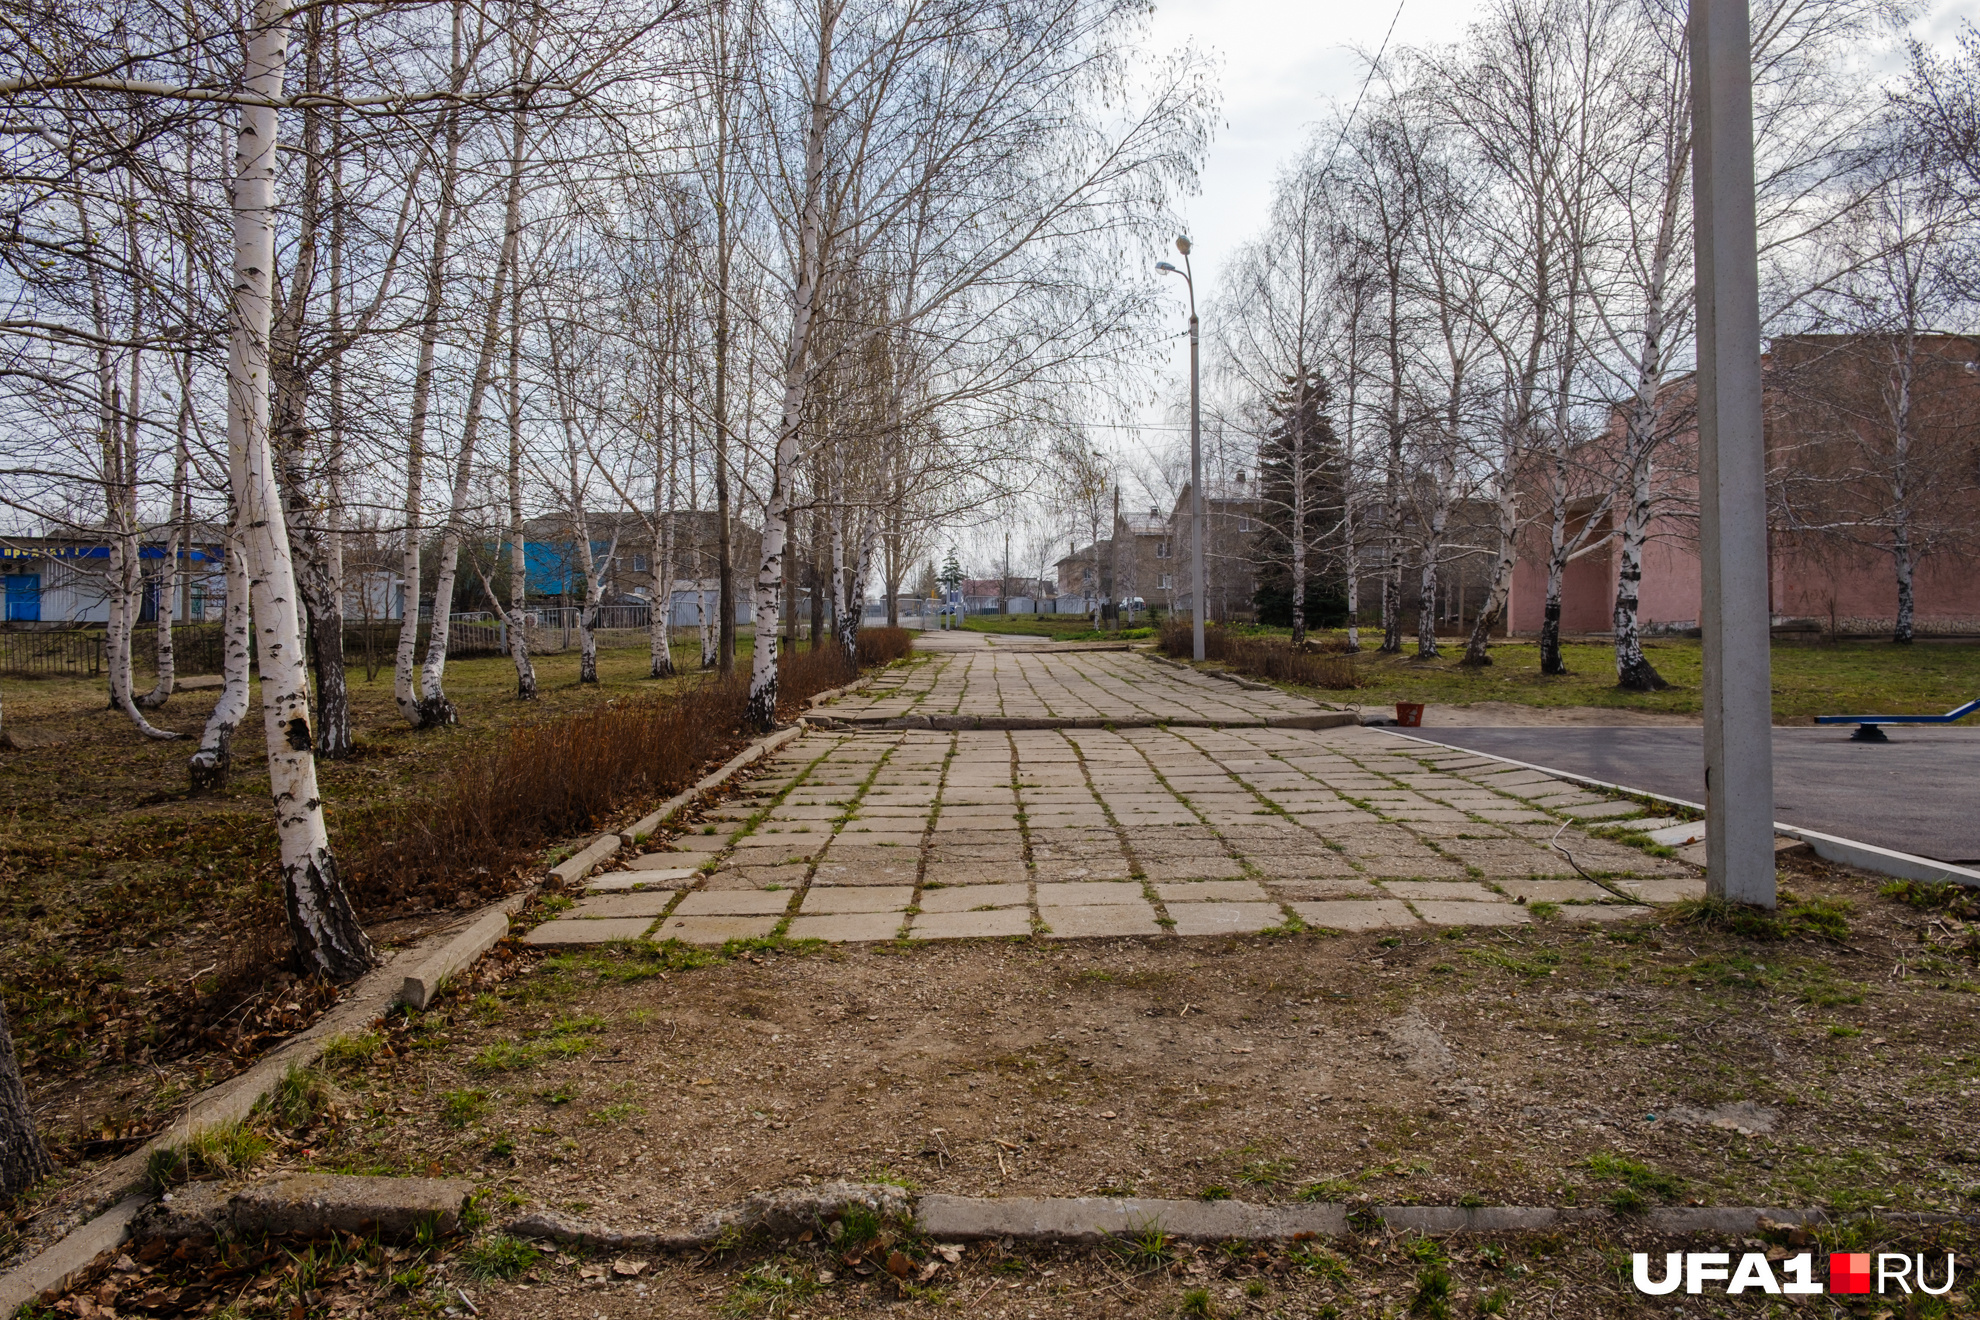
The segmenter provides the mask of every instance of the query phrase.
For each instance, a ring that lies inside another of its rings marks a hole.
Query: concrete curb
[[[1832,1216],[1822,1210],[1769,1207],[1660,1207],[1635,1216],[1595,1207],[1351,1206],[1339,1203],[1260,1203],[1142,1198],[986,1198],[926,1193],[911,1208],[916,1229],[936,1240],[1008,1239],[1034,1243],[1098,1244],[1152,1229],[1184,1242],[1289,1241],[1383,1231],[1436,1235],[1539,1232],[1586,1223],[1625,1224],[1662,1234],[1753,1235],[1764,1223],[1811,1225],[1873,1216]],[[703,1249],[727,1232],[760,1227],[787,1233],[834,1215],[853,1199],[872,1204],[875,1192],[893,1198],[882,1212],[909,1213],[899,1189],[830,1183],[821,1187],[760,1194],[708,1217],[697,1229],[671,1233],[627,1231],[557,1213],[539,1210],[512,1222],[505,1230],[516,1235],[602,1250],[652,1251]],[[1980,1216],[1874,1215],[1895,1222],[1980,1222]]]
[[[1010,1238],[1033,1242],[1095,1243],[1153,1228],[1187,1241],[1269,1240],[1345,1236],[1349,1227],[1346,1207],[1336,1204],[1260,1205],[1235,1201],[1189,1201],[1142,1198],[1028,1198],[994,1199],[932,1194],[921,1197],[916,1212],[917,1226],[936,1239]]]
[[[276,1046],[250,1069],[199,1094],[159,1135],[98,1171],[77,1190],[84,1215],[94,1215],[0,1277],[0,1317],[8,1316],[34,1296],[61,1283],[99,1254],[124,1242],[133,1218],[152,1198],[143,1190],[147,1160],[155,1149],[182,1141],[196,1131],[246,1117],[290,1065],[307,1066],[320,1057],[325,1043],[336,1036],[365,1029],[400,1001],[422,1010],[437,996],[445,981],[473,964],[508,933],[510,918],[535,891],[533,887],[508,896],[477,913],[464,928],[432,938],[387,959],[359,980],[348,997],[307,1029]],[[649,831],[679,809],[757,759],[803,735],[802,721],[760,739],[641,822]],[[601,836],[553,872],[579,879],[628,840],[616,833]]]
[[[907,1191],[892,1184],[864,1184],[835,1181],[816,1186],[755,1193],[743,1202],[713,1213],[693,1230],[672,1233],[629,1231],[551,1211],[537,1211],[510,1222],[504,1230],[513,1235],[601,1250],[624,1251],[689,1250],[711,1246],[724,1237],[756,1229],[785,1234],[796,1233],[839,1214],[851,1205],[860,1204],[883,1218],[908,1218],[913,1212]]]
[[[1774,834],[1805,842],[1823,859],[1896,878],[1980,887],[1980,871],[1904,853],[1776,821]],[[1511,766],[1532,770],[1599,790],[1704,813],[1704,805],[1561,770],[1441,742],[1428,737],[1385,729],[1389,734],[1448,750],[1460,751]]]
[[[24,1288],[23,1301],[50,1287],[102,1251],[121,1244],[137,1211],[151,1200],[145,1185],[145,1168],[152,1151],[183,1141],[194,1132],[245,1117],[288,1067],[312,1064],[331,1037],[366,1028],[390,1009],[405,984],[405,967],[421,958],[421,950],[392,957],[358,980],[351,994],[309,1028],[274,1048],[251,1068],[195,1097],[175,1120],[146,1144],[112,1162],[78,1187],[76,1194],[81,1213],[94,1216],[0,1278],[0,1316],[11,1315],[15,1305],[6,1301]],[[458,932],[429,941],[438,949],[460,937]],[[65,1263],[87,1249],[79,1263]]]
[[[419,957],[416,965],[405,974],[398,1000],[416,1010],[424,1010],[440,992],[447,980],[476,961],[508,934],[510,920],[534,891],[526,890],[509,897],[483,912],[463,930],[449,938],[437,948]]]
[[[125,1199],[105,1213],[74,1230],[37,1255],[0,1277],[0,1316],[10,1317],[44,1291],[61,1288],[102,1253],[121,1245],[139,1211],[150,1201],[147,1195],[135,1195]]]
[[[1248,719],[1117,717],[909,716],[847,716],[822,718],[816,721],[822,728],[879,731],[908,730],[963,731],[1011,731],[1176,728],[1283,728],[1313,730],[1357,725],[1360,719],[1351,712],[1324,711],[1309,715],[1285,715]]]
[[[722,766],[687,789],[664,802],[655,810],[612,838],[615,850],[621,843],[631,844],[638,836],[653,834],[674,814],[692,803],[704,793],[719,787],[737,772],[802,735],[805,725],[801,722],[758,739]]]
[[[551,874],[566,886],[574,884],[585,877],[600,863],[615,853],[625,843],[622,834],[614,832],[600,835],[576,854],[551,869]]]

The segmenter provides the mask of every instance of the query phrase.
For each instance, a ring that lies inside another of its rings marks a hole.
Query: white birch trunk
[[[1448,524],[1453,476],[1449,463],[1440,458],[1433,479],[1435,485],[1433,506],[1426,530],[1420,581],[1419,620],[1417,643],[1417,659],[1433,658],[1440,655],[1435,630],[1435,608],[1437,596],[1438,568]]]
[[[654,496],[656,533],[650,556],[652,590],[649,623],[650,678],[671,677],[676,670],[671,653],[671,605],[674,577],[674,507],[678,491],[678,438],[673,429],[678,425],[678,404],[670,417],[664,399],[656,401]],[[678,322],[669,303],[669,327]],[[670,350],[667,367],[675,360]]]
[[[1539,641],[1541,673],[1561,676],[1568,672],[1561,654],[1560,632],[1564,575],[1568,556],[1566,529],[1568,494],[1568,478],[1565,453],[1566,437],[1557,431],[1554,437],[1549,473],[1550,511],[1548,553],[1542,624]]]
[[[257,628],[269,772],[280,846],[288,923],[303,973],[350,981],[376,963],[376,955],[351,908],[329,845],[314,761],[306,658],[297,613],[296,582],[269,436],[269,365],[277,116],[272,104],[242,107],[233,190],[234,257],[230,336],[228,428],[230,463]],[[289,18],[283,0],[258,0],[248,44],[244,88],[271,103],[281,97]]]
[[[444,693],[444,673],[450,639],[451,603],[456,581],[462,540],[466,534],[465,515],[481,419],[493,375],[496,350],[501,338],[504,289],[516,261],[521,226],[522,164],[526,131],[526,117],[519,109],[512,120],[503,241],[490,290],[456,464],[448,523],[444,533],[436,579],[434,615],[420,681],[421,705],[430,724],[454,724],[459,712]],[[533,31],[518,76],[518,84],[528,82],[533,62]]]
[[[1297,419],[1303,416],[1302,397],[1295,400],[1291,469],[1292,483],[1290,521],[1290,541],[1292,592],[1291,611],[1291,643],[1294,648],[1302,648],[1306,639],[1307,542],[1306,437]],[[1303,376],[1300,388],[1302,396],[1305,387]]]
[[[1343,549],[1346,565],[1347,650],[1350,654],[1359,652],[1360,568],[1357,531],[1358,523],[1351,489],[1345,497],[1342,523]]]
[[[1675,232],[1675,200],[1667,201],[1650,272],[1636,387],[1625,426],[1623,451],[1630,497],[1620,533],[1617,597],[1611,614],[1618,685],[1627,691],[1655,691],[1668,686],[1642,653],[1639,612],[1643,548],[1652,511],[1653,453],[1658,440],[1658,397],[1663,371],[1664,283]],[[1667,192],[1676,193],[1676,183]]]
[[[864,610],[867,586],[877,528],[870,504],[861,514],[850,577],[850,588],[847,595],[846,609],[840,625],[838,640],[849,667],[857,671],[859,636]]]
[[[523,508],[523,469],[522,408],[520,373],[521,337],[521,280],[519,270],[512,264],[510,272],[510,309],[507,414],[509,448],[507,477],[510,571],[508,607],[504,619],[507,628],[509,652],[517,674],[518,700],[536,700],[538,688],[527,636],[527,562]]]
[[[459,111],[449,111],[445,128],[445,156],[439,187],[438,210],[428,264],[415,371],[407,445],[407,477],[401,569],[406,599],[394,663],[394,693],[399,712],[417,730],[448,721],[434,717],[448,713],[428,708],[418,688],[415,674],[421,591],[424,457],[450,237],[455,215],[461,133]],[[456,0],[453,21],[452,85],[457,92],[466,78],[461,49],[464,5]],[[435,624],[444,627],[445,603],[435,598]]]
[[[598,684],[595,630],[599,621],[602,605],[602,577],[609,572],[616,555],[619,537],[616,532],[601,565],[593,558],[587,522],[580,513],[576,520],[580,563],[585,579],[584,605],[579,613],[580,653],[579,683]]]
[[[826,98],[830,82],[834,35],[841,8],[837,0],[828,0],[821,8],[816,70],[811,88],[812,102],[806,145],[805,172],[799,234],[797,279],[793,292],[792,317],[786,350],[783,400],[765,508],[760,566],[754,593],[754,649],[745,727],[764,733],[775,726],[778,693],[776,616],[784,579],[789,530],[790,484],[798,453],[798,437],[808,385],[810,340],[822,258],[822,201],[826,136],[831,110]]]
[[[186,487],[187,454],[184,441],[188,404],[182,399],[179,413],[181,432],[175,462],[170,526],[165,547],[165,559],[159,575],[155,641],[156,657],[156,680],[153,690],[137,702],[143,708],[154,709],[163,705],[174,694],[176,677],[172,629],[177,598],[178,556],[182,542],[181,510],[187,498]]]
[[[136,568],[138,558],[135,537],[120,532],[112,537],[112,562],[108,620],[105,640],[106,660],[113,703],[130,718],[140,734],[149,739],[162,741],[180,738],[180,734],[153,726],[140,710],[133,691],[132,636],[141,584]]]
[[[200,745],[189,761],[189,777],[193,791],[216,791],[226,784],[232,765],[232,739],[248,708],[251,648],[253,644],[250,621],[250,589],[239,523],[237,518],[229,523],[224,548],[225,595],[222,632],[223,656],[223,683],[221,694],[205,726]],[[242,482],[230,477],[230,488],[237,488]]]
[[[653,555],[653,584],[650,614],[650,676],[656,678],[671,677],[675,671],[671,650],[670,622],[673,579],[674,521],[671,499],[662,510],[657,510],[660,533]]]
[[[1668,686],[1642,652],[1639,618],[1639,594],[1642,575],[1642,549],[1652,510],[1652,463],[1648,447],[1635,450],[1629,476],[1630,498],[1620,540],[1617,596],[1613,620],[1618,686],[1631,691],[1653,691]]]
[[[1505,614],[1517,553],[1518,511],[1514,471],[1516,459],[1513,443],[1508,439],[1494,478],[1493,499],[1496,516],[1497,547],[1485,601],[1476,618],[1461,663],[1467,666],[1484,666],[1492,664],[1489,649],[1490,632]]]

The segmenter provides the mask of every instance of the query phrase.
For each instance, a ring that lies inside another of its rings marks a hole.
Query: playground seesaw
[[[1879,725],[1931,725],[1955,723],[1966,716],[1980,710],[1980,699],[1976,699],[1943,714],[1935,715],[1880,715],[1818,716],[1815,721],[1819,725],[1854,724],[1858,726],[1850,740],[1870,742],[1889,742]]]

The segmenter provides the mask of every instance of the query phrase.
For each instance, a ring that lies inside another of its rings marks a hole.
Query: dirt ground
[[[1958,923],[1879,895],[1875,879],[1796,859],[1783,877],[1798,896],[1846,904],[1848,930],[1763,941],[1656,917],[1602,929],[1567,924],[1390,935],[851,946],[534,955],[511,949],[426,1013],[395,1016],[384,1039],[343,1054],[341,1117],[295,1138],[282,1164],[361,1173],[465,1173],[487,1189],[481,1204],[495,1225],[525,1207],[550,1209],[630,1230],[684,1228],[755,1190],[843,1178],[970,1195],[1113,1195],[1438,1204],[1611,1206],[1611,1226],[1504,1243],[1420,1245],[1385,1237],[1298,1251],[1183,1251],[1174,1261],[1132,1260],[1133,1251],[974,1248],[957,1263],[914,1249],[938,1267],[927,1284],[972,1315],[1171,1314],[1201,1287],[1214,1314],[1403,1314],[1433,1267],[1453,1275],[1449,1314],[1648,1314],[1617,1271],[1617,1248],[1642,1249],[1629,1214],[1655,1204],[1751,1205],[1971,1215],[1980,1199],[1973,950],[1950,945]],[[820,1238],[613,1274],[577,1254],[511,1266],[509,1283],[481,1279],[475,1301],[485,1315],[838,1315],[898,1304],[902,1286],[843,1265],[814,1292],[818,1269],[834,1269]],[[449,1287],[491,1273],[487,1237],[449,1258]],[[1885,1241],[1926,1230],[1857,1226]],[[1502,1311],[1478,1308],[1503,1287]]]
[[[355,1241],[180,1247],[165,1259],[105,1261],[51,1314],[106,1318],[120,1314],[369,1317],[469,1315],[537,1320],[650,1317],[801,1318],[962,1315],[1028,1320],[1181,1316],[1316,1320],[1474,1317],[1835,1316],[1940,1318],[1971,1314],[1978,1304],[1971,1286],[1947,1296],[1886,1299],[1642,1296],[1631,1286],[1631,1252],[1645,1252],[1661,1276],[1666,1253],[1693,1250],[1763,1251],[1776,1261],[1809,1252],[1819,1279],[1827,1250],[1883,1249],[1926,1255],[1933,1284],[1941,1282],[1945,1252],[1970,1262],[1978,1237],[1965,1225],[1918,1226],[1871,1219],[1809,1235],[1772,1230],[1738,1243],[1664,1237],[1620,1221],[1555,1233],[1441,1239],[1373,1231],[1330,1242],[1182,1244],[1151,1235],[1094,1247],[1039,1247],[1005,1242],[939,1243],[897,1225],[857,1225],[828,1243],[831,1231],[756,1239],[722,1251],[657,1256],[568,1253],[493,1235],[461,1249],[386,1248]]]

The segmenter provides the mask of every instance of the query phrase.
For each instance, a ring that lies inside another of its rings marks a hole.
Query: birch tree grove
[[[829,358],[859,355],[874,341],[895,335],[940,344],[939,359],[966,357],[1004,326],[1020,324],[1034,297],[1050,303],[1101,285],[1123,249],[1145,239],[1145,217],[1160,214],[1169,191],[1188,180],[1205,130],[1206,95],[1197,63],[1182,57],[1132,77],[1128,57],[1142,11],[1117,0],[1064,4],[1019,3],[968,10],[826,0],[767,25],[764,64],[783,73],[765,80],[755,107],[773,152],[762,168],[762,208],[774,223],[778,246],[755,257],[785,291],[779,393],[755,593],[756,635],[749,718],[756,727],[770,727],[777,702],[773,620],[787,581],[793,479],[810,443],[803,426],[812,389]],[[859,284],[888,292],[858,303],[879,310],[864,323],[841,326],[821,352],[818,320],[827,289]],[[871,545],[855,545],[849,599],[861,598]],[[1104,310],[1097,298],[1082,300],[1091,317]]]
[[[1694,508],[1692,458],[1672,442],[1692,429],[1685,368],[1692,349],[1688,5],[1675,0],[1493,0],[1457,42],[1395,53],[1370,70],[1370,91],[1350,121],[1323,124],[1281,180],[1271,221],[1210,318],[1227,360],[1218,382],[1230,416],[1268,419],[1299,362],[1327,387],[1343,473],[1332,544],[1257,550],[1267,578],[1274,555],[1301,559],[1348,602],[1352,647],[1365,592],[1379,599],[1384,651],[1401,650],[1407,567],[1414,565],[1418,656],[1439,653],[1435,624],[1453,567],[1476,561],[1485,580],[1461,663],[1490,665],[1490,638],[1503,627],[1522,544],[1537,570],[1542,672],[1565,673],[1561,603],[1571,563],[1604,552],[1617,565],[1611,629],[1618,685],[1648,691],[1665,683],[1644,655],[1639,614],[1647,538],[1658,517],[1681,526]],[[1830,330],[1900,343],[1929,317],[1951,325],[1970,315],[1976,282],[1953,275],[1972,216],[1972,55],[1946,62],[1914,47],[1911,73],[1887,103],[1851,66],[1863,41],[1907,12],[1881,0],[1820,5],[1764,0],[1753,18],[1758,197],[1771,333]],[[1882,545],[1891,556],[1902,617],[1910,526],[1945,523],[1966,487],[1935,472],[1936,510],[1923,519],[1899,404],[1874,410],[1886,448],[1851,465],[1826,450],[1830,479],[1812,473],[1776,494],[1782,528]],[[1261,466],[1284,464],[1283,439],[1254,419]],[[1844,509],[1830,494],[1877,488],[1877,512]],[[1899,399],[1909,370],[1900,351],[1886,369]],[[1288,506],[1267,519],[1304,528],[1305,510]]]
[[[1146,259],[1203,152],[1215,99],[1192,52],[1149,56],[1144,8],[1127,0],[1018,0],[972,8],[883,0],[519,0],[309,5],[28,5],[6,5],[17,40],[0,69],[7,310],[0,327],[0,538],[50,558],[75,585],[68,623],[105,625],[108,702],[141,738],[198,740],[187,767],[195,791],[216,792],[258,747],[242,731],[257,666],[290,929],[304,971],[347,981],[376,960],[338,876],[315,765],[360,750],[368,736],[350,698],[388,653],[392,709],[414,731],[462,720],[445,679],[467,613],[500,621],[523,701],[535,697],[543,620],[576,618],[583,680],[596,680],[599,625],[645,632],[654,679],[752,654],[750,725],[776,721],[778,626],[795,551],[829,564],[835,643],[853,656],[877,569],[889,599],[941,520],[1024,489],[1047,426],[1091,380],[1121,373],[1155,307]],[[181,694],[187,627],[218,631],[224,682],[210,713]],[[736,571],[754,577],[754,636],[737,634]],[[136,656],[155,600],[157,679],[140,681]],[[676,645],[685,589],[706,643]]]

